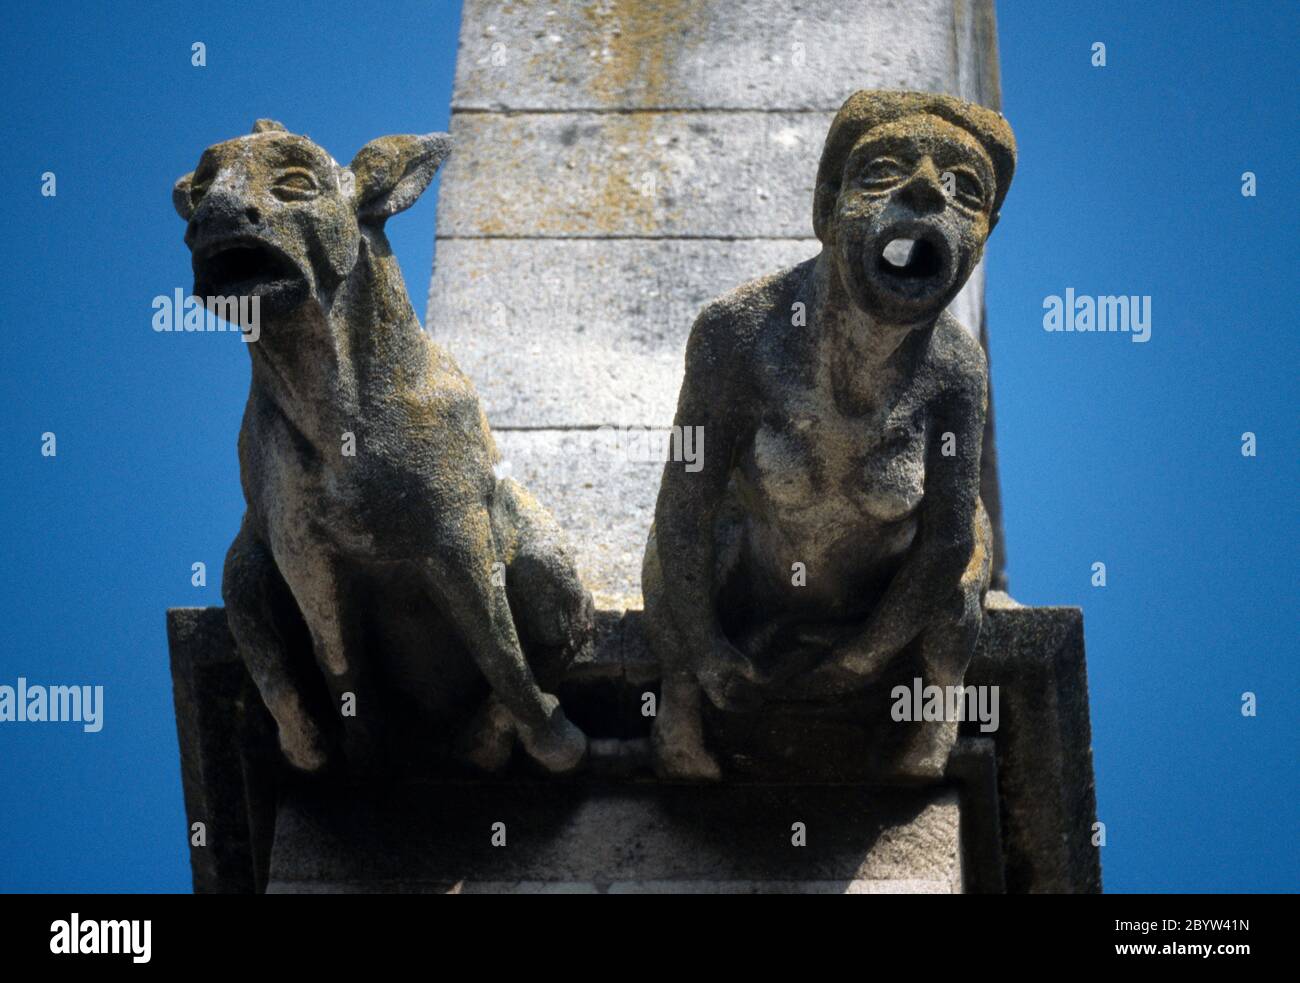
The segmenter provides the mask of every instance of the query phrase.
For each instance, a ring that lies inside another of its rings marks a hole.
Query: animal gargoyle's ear
[[[193,176],[193,172],[189,172],[177,180],[173,187],[172,200],[175,209],[182,219],[188,222],[192,214],[193,210],[191,195],[191,188]]]
[[[451,149],[451,139],[447,133],[435,133],[424,135],[390,135],[371,141],[358,152],[349,168],[353,176],[353,194],[358,220],[380,223],[411,206],[427,187]]]

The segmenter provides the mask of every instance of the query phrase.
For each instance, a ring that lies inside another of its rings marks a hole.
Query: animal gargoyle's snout
[[[193,250],[200,248],[207,242],[232,237],[248,237],[263,234],[263,213],[231,188],[215,187],[208,190],[194,206],[187,223],[184,242]]]

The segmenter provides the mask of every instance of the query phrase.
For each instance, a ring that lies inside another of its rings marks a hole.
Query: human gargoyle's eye
[[[313,197],[318,193],[318,186],[314,177],[307,171],[303,169],[291,169],[280,174],[277,178],[274,187],[274,191],[277,196],[286,200],[301,200]]]
[[[892,187],[906,177],[906,170],[900,162],[890,157],[879,157],[870,161],[862,172],[861,183],[866,188],[875,189]]]
[[[963,169],[957,169],[953,171],[955,180],[952,192],[955,199],[961,204],[971,209],[980,210],[986,206],[986,194],[983,184],[975,174]]]

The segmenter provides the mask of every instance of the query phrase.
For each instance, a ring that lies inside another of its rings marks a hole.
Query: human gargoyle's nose
[[[900,197],[905,202],[918,210],[929,211],[941,210],[946,204],[946,195],[943,188],[941,176],[930,157],[925,155],[900,191]]]

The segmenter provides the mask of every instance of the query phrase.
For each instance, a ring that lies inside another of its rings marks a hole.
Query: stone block
[[[971,50],[988,46],[978,35],[992,31],[991,0],[880,0],[847,4],[840,0],[810,0],[777,6],[768,0],[619,0],[565,4],[492,0],[477,0],[464,6],[452,109],[462,112],[472,110],[723,108],[834,111],[852,89],[874,87],[942,91],[973,98],[978,65],[963,66]]]
[[[816,255],[821,245],[810,239],[716,241],[712,240],[440,239],[438,245],[425,325],[435,340],[446,347],[475,384],[494,429],[615,425],[670,426],[684,369],[684,346],[695,318],[706,303],[747,280],[795,264]]]
[[[860,88],[905,88],[945,92],[993,107],[1000,103],[992,0],[864,0],[848,7],[834,0],[804,0],[790,7],[759,0],[693,0],[689,5],[594,0],[562,5],[496,0],[466,0],[463,11],[451,129],[456,144],[441,183],[436,258],[425,323],[478,386],[494,429],[563,429],[623,425],[668,426],[676,406],[686,334],[703,304],[745,281],[813,256],[820,246],[810,237],[812,184],[828,121],[847,95]],[[594,505],[570,488],[564,510],[596,521],[569,527],[576,538],[599,542],[601,559],[639,552],[645,531],[614,545]],[[983,340],[982,267],[950,308],[961,323]],[[1002,584],[999,509],[991,426],[985,456],[984,495],[996,525],[995,575]],[[604,566],[589,576],[625,595],[635,566],[625,564],[607,577]]]
[[[565,532],[575,553],[578,574],[593,594],[597,607],[615,611],[642,608],[641,566],[647,533],[653,520],[663,461],[650,459],[650,451],[663,447],[670,435],[667,430],[638,428],[619,433],[598,429],[548,430],[497,430],[495,435],[505,471],[525,485],[547,508]],[[707,432],[704,447],[708,454]]]
[[[455,148],[446,168],[443,187],[455,191],[439,195],[438,236],[511,236],[803,238],[812,236],[813,181],[832,114],[817,113],[594,113],[456,114],[450,128]]]
[[[1000,697],[999,728],[988,735],[969,725],[950,763],[949,778],[960,790],[962,890],[1093,893],[1101,891],[1100,854],[1090,841],[1096,815],[1081,613],[1077,608],[1023,608],[1002,595],[991,595],[981,639],[966,680],[969,685],[998,685]],[[307,795],[296,818],[275,807],[276,787],[284,778],[274,769],[265,719],[232,644],[222,608],[169,610],[168,619],[187,818],[209,823],[209,847],[191,850],[195,890],[200,893],[258,891],[269,877],[272,830],[321,808],[326,789],[287,787],[290,796]],[[526,802],[540,803],[539,817],[583,814],[587,830],[607,817],[640,815],[642,823],[659,822],[638,797],[665,795],[679,807],[690,791],[652,782],[602,783],[598,776],[644,764],[644,740],[652,721],[639,713],[642,692],[657,690],[658,670],[642,636],[640,611],[600,612],[600,641],[589,657],[574,667],[561,690],[566,706],[596,740],[594,756],[602,759],[598,774],[559,784],[522,781],[536,798],[515,800],[516,815],[527,823]],[[281,851],[277,877],[303,890],[399,890],[398,880],[350,874],[346,867],[304,866]],[[442,783],[445,788],[485,786],[496,791],[466,793],[439,810],[468,810],[482,820],[496,803],[505,804],[512,782]],[[499,877],[490,866],[477,876],[479,889],[515,888],[547,877]],[[792,788],[865,789],[860,785],[748,785],[723,788],[766,788],[778,798]],[[411,889],[428,890],[455,882],[444,868]],[[902,887],[895,877],[871,874],[853,889],[882,889],[877,879]],[[750,868],[754,891],[772,886],[762,865]],[[627,760],[610,762],[613,738],[625,741]],[[716,788],[700,800],[704,816],[720,802]],[[398,823],[406,794],[399,786],[392,801]],[[381,799],[337,808],[383,808]],[[934,889],[933,867],[919,878]],[[697,886],[676,882],[673,890],[703,889]],[[486,836],[467,845],[483,851]],[[607,800],[605,787],[624,789]],[[562,884],[597,882],[573,877]],[[547,826],[554,838],[566,827]],[[397,839],[392,848],[407,849],[405,840]]]
[[[977,652],[966,675],[967,686],[998,685],[1001,699],[999,730],[994,735],[1006,865],[1006,886],[1008,893],[1099,893],[1102,888],[1099,850],[1092,843],[1096,809],[1082,610],[1068,607],[1013,607],[987,610]]]
[[[432,783],[382,791],[295,788],[284,797],[279,810],[268,890],[273,893],[353,892],[358,893],[767,893],[953,893],[962,890],[960,807],[954,789],[892,790],[845,786],[754,786],[696,787],[647,783],[520,783]],[[803,823],[807,845],[793,845],[795,823]],[[493,846],[494,824],[500,824],[505,838],[505,846]]]
[[[506,472],[524,484],[546,507],[568,535],[581,578],[592,592],[597,607],[618,612],[641,604],[640,565],[663,462],[634,459],[620,449],[611,434],[594,430],[497,431],[496,438]]]
[[[264,889],[271,829],[274,823],[273,773],[277,764],[269,753],[272,739],[268,717],[235,650],[223,608],[170,608],[167,613],[167,630],[187,826],[202,822],[205,842],[198,846],[190,835],[190,855],[194,893],[250,893]]]
[[[691,239],[525,239],[439,239],[425,322],[427,329],[473,381],[494,429],[588,427],[606,425],[671,426],[684,370],[685,347],[693,321],[708,302],[749,280],[796,264],[817,255],[821,247],[815,239],[731,240]],[[983,263],[948,308],[964,326],[976,333],[982,321]]]

